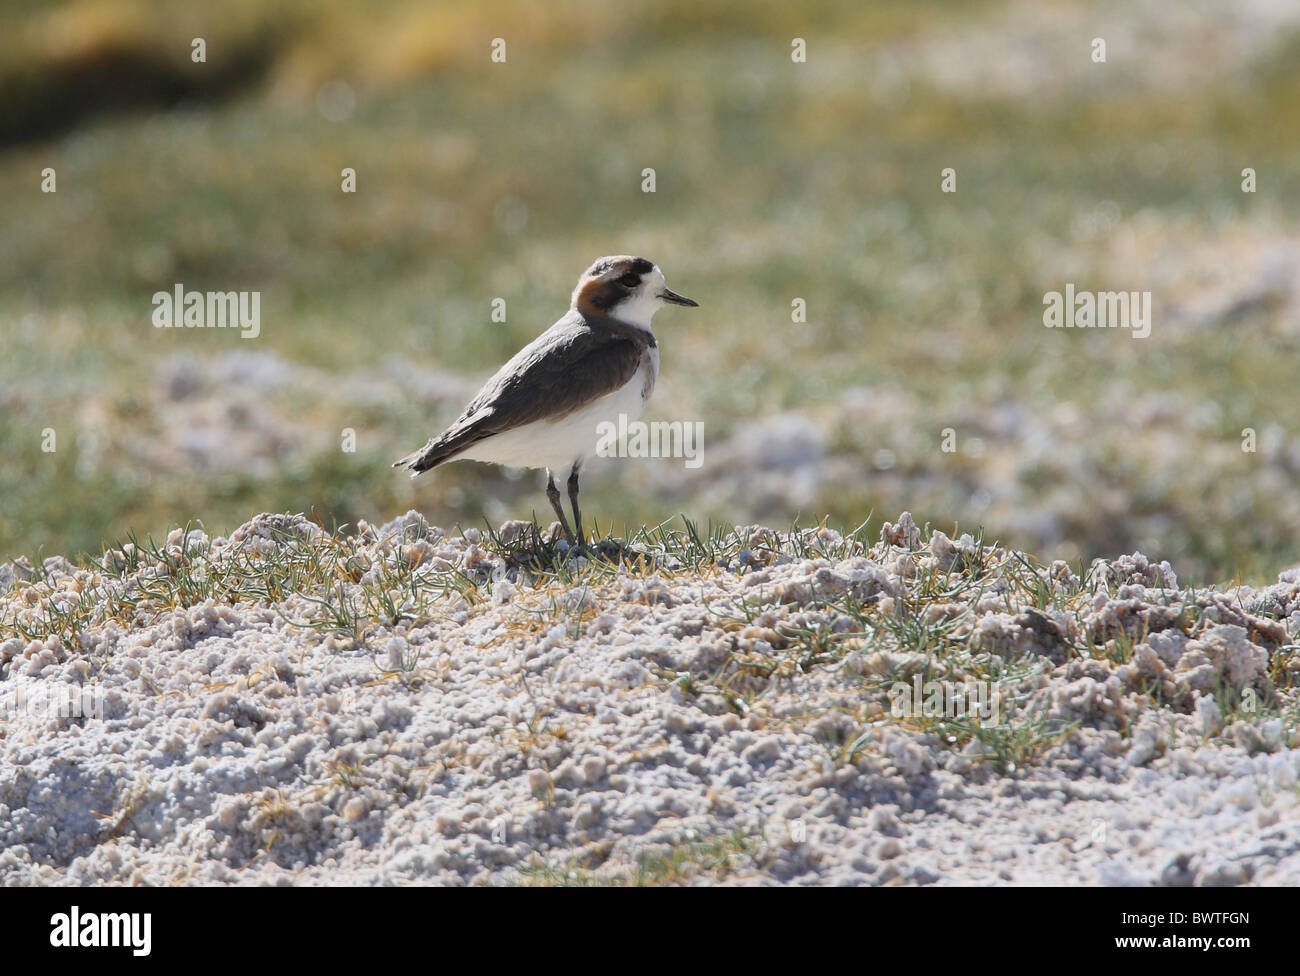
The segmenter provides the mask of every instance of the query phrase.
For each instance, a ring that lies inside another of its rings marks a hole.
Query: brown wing
[[[655,343],[653,337],[618,323],[592,325],[573,312],[512,357],[485,385],[453,424],[419,451],[396,462],[394,466],[406,466],[417,472],[430,469],[487,437],[541,420],[561,418],[597,399],[621,388],[634,377],[641,363],[644,351]]]

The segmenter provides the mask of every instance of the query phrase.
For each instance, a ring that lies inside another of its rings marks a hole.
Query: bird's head
[[[622,255],[600,258],[581,276],[572,296],[571,307],[588,316],[607,317],[648,329],[655,312],[666,303],[695,307],[698,303],[667,289],[664,276],[658,267],[644,258]]]

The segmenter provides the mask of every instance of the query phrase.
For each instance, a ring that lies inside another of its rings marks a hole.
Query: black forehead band
[[[627,272],[643,275],[653,270],[654,265],[649,261],[643,258],[634,258],[627,267]],[[597,277],[606,273],[614,267],[613,261],[601,261],[594,265],[588,273]]]

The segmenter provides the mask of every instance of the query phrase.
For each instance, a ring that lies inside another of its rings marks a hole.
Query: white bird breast
[[[546,468],[557,474],[567,470],[576,460],[592,455],[599,439],[600,425],[605,422],[618,423],[619,414],[625,414],[630,422],[640,416],[653,389],[659,370],[659,349],[654,347],[648,349],[637,372],[629,382],[619,389],[557,420],[542,420],[492,436],[472,446],[456,457],[515,467]]]

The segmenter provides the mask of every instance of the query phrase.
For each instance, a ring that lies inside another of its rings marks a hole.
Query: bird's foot
[[[568,524],[557,521],[551,523],[547,535],[551,544],[555,546],[563,544],[565,551],[581,550],[585,547],[577,540]]]

